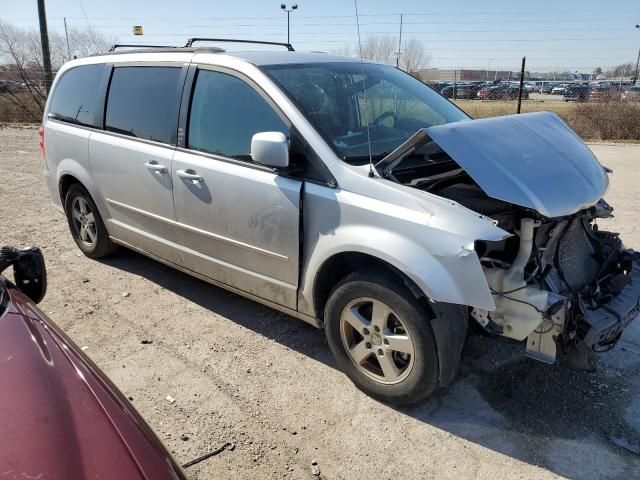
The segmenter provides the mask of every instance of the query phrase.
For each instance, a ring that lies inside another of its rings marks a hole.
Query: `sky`
[[[516,2],[512,0],[464,0],[429,2],[424,0],[400,0],[388,1],[358,0],[360,30],[363,41],[370,35],[398,35],[403,14],[403,40],[415,38],[422,42],[431,59],[430,66],[444,68],[478,68],[519,70],[522,55],[527,57],[527,71],[564,70],[588,72],[599,66],[603,68],[627,62],[635,63],[640,47],[640,30],[634,27],[640,23],[640,0],[541,0]],[[287,15],[280,8],[280,2],[260,0],[191,0],[187,1],[163,0],[46,0],[49,29],[64,32],[64,16],[71,27],[89,27],[105,34],[121,43],[156,43],[181,45],[190,37],[196,36],[268,40],[282,42],[287,40]],[[297,50],[330,52],[359,46],[354,5],[352,0],[297,0],[298,9],[291,13],[291,42]],[[37,0],[0,0],[0,20],[25,28],[38,28]],[[143,25],[145,36],[132,36],[132,25]]]

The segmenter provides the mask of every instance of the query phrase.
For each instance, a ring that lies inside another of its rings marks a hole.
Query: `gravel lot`
[[[102,262],[82,257],[68,232],[65,219],[50,206],[41,177],[42,162],[35,128],[0,127],[0,244],[42,247],[48,264],[49,291],[41,307],[75,340],[125,393],[182,464],[229,441],[236,447],[186,470],[192,479],[319,478],[333,479],[460,478],[554,478],[561,476],[584,479],[639,478],[640,466],[640,320],[632,325],[617,348],[601,357],[597,374],[572,372],[524,359],[521,345],[479,339],[467,348],[459,377],[453,385],[433,399],[410,409],[396,409],[379,403],[362,394],[335,368],[321,331],[125,250]],[[615,170],[608,199],[616,208],[617,217],[606,227],[621,232],[628,246],[640,248],[637,214],[640,179],[640,145],[592,145],[601,162]],[[319,477],[312,472],[312,461],[318,462]],[[176,399],[172,405],[164,398],[169,394]]]

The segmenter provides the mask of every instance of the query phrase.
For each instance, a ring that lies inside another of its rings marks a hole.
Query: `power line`
[[[594,40],[610,40],[631,39],[631,36],[609,37],[567,37],[545,38],[537,38],[525,39],[511,38],[491,39],[481,38],[459,39],[461,38],[447,39],[442,37],[441,32],[403,32],[405,33],[419,35],[427,35],[432,34],[439,35],[438,39],[430,39],[429,42],[434,43],[465,42],[469,43],[488,42],[537,42],[579,41]],[[231,33],[216,32],[216,35],[223,36],[230,38],[234,36],[250,37],[271,36],[282,36],[282,34],[264,33],[239,33],[235,32]],[[189,37],[192,32],[179,32],[173,33],[167,32],[165,33],[145,33],[144,37]],[[308,40],[298,41],[295,43],[315,43],[320,44],[325,43],[348,42],[348,39],[330,40],[321,39],[323,40]],[[364,32],[368,34],[394,34],[397,32]],[[355,33],[351,34],[344,34],[355,38]],[[126,37],[132,35],[128,34],[121,36]],[[344,35],[341,33],[336,33],[336,35]],[[302,32],[296,34],[301,36]],[[520,32],[510,32],[514,34]]]
[[[435,35],[465,33],[488,33],[500,35],[510,34],[535,33],[569,33],[584,32],[588,31],[618,33],[616,34],[626,35],[630,38],[633,38],[618,29],[539,29],[535,30],[503,30],[499,31],[489,30],[457,30],[435,31],[426,31],[422,30],[404,31],[405,34],[424,35]],[[356,35],[356,32],[326,32],[294,32],[298,35]],[[385,31],[365,31],[361,33],[373,35],[393,35],[397,34],[397,30],[387,30]],[[270,36],[277,35],[281,36],[281,33],[265,32],[261,34]],[[213,28],[210,26],[193,26],[190,28]],[[190,35],[190,33],[175,32],[175,34],[186,35]],[[226,33],[226,35],[234,35],[235,33]],[[174,32],[166,32],[166,34],[174,34]],[[253,35],[259,35],[254,32]],[[165,33],[156,33],[160,35]]]
[[[498,34],[509,33],[532,33],[555,32],[574,32],[591,31],[614,32],[620,32],[620,28],[582,28],[580,29],[528,29],[506,30],[452,30],[414,31],[405,33],[432,33],[436,34],[447,33],[494,33]],[[218,28],[222,27],[227,28],[247,28],[251,27],[272,28],[283,28],[287,25],[240,24],[224,25],[212,25],[205,24],[201,25],[179,25],[180,28]],[[321,27],[349,26],[351,25],[329,24],[298,24],[291,30],[295,31],[302,27],[316,26]],[[347,32],[333,32],[319,31],[317,32],[297,32],[297,34],[306,34],[310,35],[327,34],[343,34],[356,33],[355,31]],[[95,28],[127,28],[131,25],[94,25]],[[396,33],[397,30],[389,31],[374,32],[368,31],[364,33]],[[373,25],[390,25],[387,23],[382,24],[370,24]]]
[[[452,42],[461,43],[476,43],[481,42],[486,43],[503,42],[517,42],[521,43],[532,42],[538,43],[543,42],[556,42],[560,40],[566,41],[607,40],[611,40],[611,37],[590,37],[570,38],[564,37],[566,38],[557,38],[551,39],[547,38],[543,39],[482,39],[480,40],[476,38],[472,39],[462,39],[440,40],[430,40],[431,43],[448,43]],[[317,44],[330,43],[353,43],[353,41],[339,40],[323,40],[319,41],[302,41],[296,42],[296,44],[313,43]]]
[[[625,18],[587,18],[583,19],[572,18],[568,19],[525,19],[509,20],[509,24],[520,23],[537,23],[544,22],[545,24],[554,23],[571,23],[575,22],[582,23],[586,21],[596,21],[600,23],[607,21],[615,21],[620,22],[625,21]],[[279,23],[266,25],[264,21],[259,23],[221,24],[190,25],[188,24],[179,26],[184,27],[198,27],[202,26],[211,27],[253,27],[258,26],[283,28],[286,24]],[[505,24],[504,20],[457,20],[453,21],[438,21],[437,25],[480,24]],[[294,27],[307,26],[337,26],[354,27],[353,22],[337,23],[330,23],[326,22],[318,23],[303,23],[297,22]],[[123,21],[118,24],[100,24],[94,22],[94,26],[103,27],[108,27],[129,26],[131,21]],[[407,25],[433,25],[433,22],[429,20],[423,21],[403,21]],[[376,25],[389,25],[394,22],[385,21],[387,22],[374,22],[360,23],[361,26]],[[180,19],[175,19],[170,22],[173,23],[180,22]],[[196,19],[189,18],[182,21],[191,21]],[[197,18],[201,21],[207,19]],[[68,20],[74,17],[67,17]]]
[[[445,17],[449,16],[453,17],[466,16],[472,17],[485,16],[515,16],[521,18],[526,15],[539,16],[547,16],[556,17],[562,14],[571,14],[575,17],[583,14],[600,13],[613,13],[611,9],[593,10],[580,8],[580,9],[560,11],[556,10],[548,12],[533,11],[525,12],[507,12],[501,11],[489,12],[485,11],[481,12],[465,13],[461,12],[443,13],[414,13],[400,12],[380,14],[360,14],[360,17],[388,17],[397,18],[401,13],[408,17],[415,16],[432,16]],[[269,17],[255,16],[233,17],[205,17],[201,16],[187,17],[152,17],[144,16],[145,20],[150,21],[166,20],[169,21],[178,21],[182,19],[223,20],[245,20],[249,19],[272,20],[281,20],[283,17]],[[355,19],[355,15],[301,15],[297,18],[348,18]],[[142,17],[89,17],[93,20],[117,19],[122,20],[134,20],[139,21]],[[617,13],[624,14],[639,14],[639,9],[633,9],[629,10],[616,10]],[[66,18],[85,18],[83,17],[69,17]],[[63,18],[61,17],[51,17],[54,18]]]
[[[86,13],[82,0],[78,0],[78,2],[82,11],[83,16],[86,21],[88,29],[91,34],[93,34],[92,28]]]

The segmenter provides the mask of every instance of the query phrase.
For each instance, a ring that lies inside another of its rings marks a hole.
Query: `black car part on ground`
[[[8,246],[0,248],[0,274],[10,266],[13,266],[14,281],[19,290],[36,303],[40,302],[46,294],[47,282],[46,270],[44,258],[39,248],[35,247],[30,247],[22,249],[18,249]]]

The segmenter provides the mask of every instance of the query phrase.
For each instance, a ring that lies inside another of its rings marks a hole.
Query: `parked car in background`
[[[518,98],[519,94],[519,86],[516,86],[509,83],[503,83],[480,89],[476,94],[477,98],[484,100],[514,100]],[[529,92],[523,89],[522,95],[522,99],[529,99]]]
[[[495,85],[490,85],[492,86],[485,86],[480,89],[476,94],[476,98],[483,100],[488,100],[492,98],[492,95],[494,91],[499,87]]]
[[[140,479],[185,480],[181,470],[136,410],[98,368],[36,305],[46,293],[46,272],[42,255],[37,248],[19,250],[5,246],[0,251],[0,273],[12,266],[15,284],[0,274],[0,412],[0,471],[9,478],[76,479]]]
[[[637,102],[640,101],[640,85],[636,85],[629,88],[622,93],[622,99],[626,101],[633,101]]]
[[[443,81],[438,81],[436,82],[428,82],[427,85],[435,91],[442,94],[442,90],[449,87],[452,83],[453,82]]]
[[[552,88],[550,93],[553,95],[563,95],[566,87],[567,87],[567,84],[560,84],[558,85],[557,85]]]
[[[550,94],[556,83],[552,82],[542,82],[542,84],[539,90],[541,94]]]
[[[454,98],[454,94],[455,96],[459,91],[459,85],[449,84],[441,88],[439,92],[443,97],[448,98]]]
[[[616,98],[618,94],[616,90],[613,86],[608,83],[598,83],[590,86],[589,101],[592,102],[601,102],[610,101]]]
[[[414,403],[454,380],[470,320],[487,332],[527,343],[527,354],[544,362],[612,347],[635,315],[640,298],[640,259],[594,221],[609,216],[611,209],[603,199],[609,176],[589,149],[556,114],[545,112],[472,120],[456,106],[407,73],[387,65],[320,53],[246,51],[228,52],[212,47],[194,48],[189,41],[187,48],[151,49],[89,57],[67,63],[57,75],[45,109],[42,132],[45,182],[55,207],[65,214],[75,245],[90,258],[105,257],[120,244],[323,329],[337,364],[361,390],[383,401],[399,404]],[[494,87],[512,99],[518,92],[509,84]]]
[[[480,88],[479,83],[462,83],[454,85],[450,85],[442,89],[440,93],[447,98],[466,99],[475,99],[476,95]]]
[[[0,80],[0,93],[12,93],[20,91],[24,89],[24,85],[22,82],[10,80]]]
[[[588,101],[590,92],[590,86],[587,84],[571,84],[566,87],[564,91],[564,98],[565,102],[573,101],[580,102],[584,102]]]

